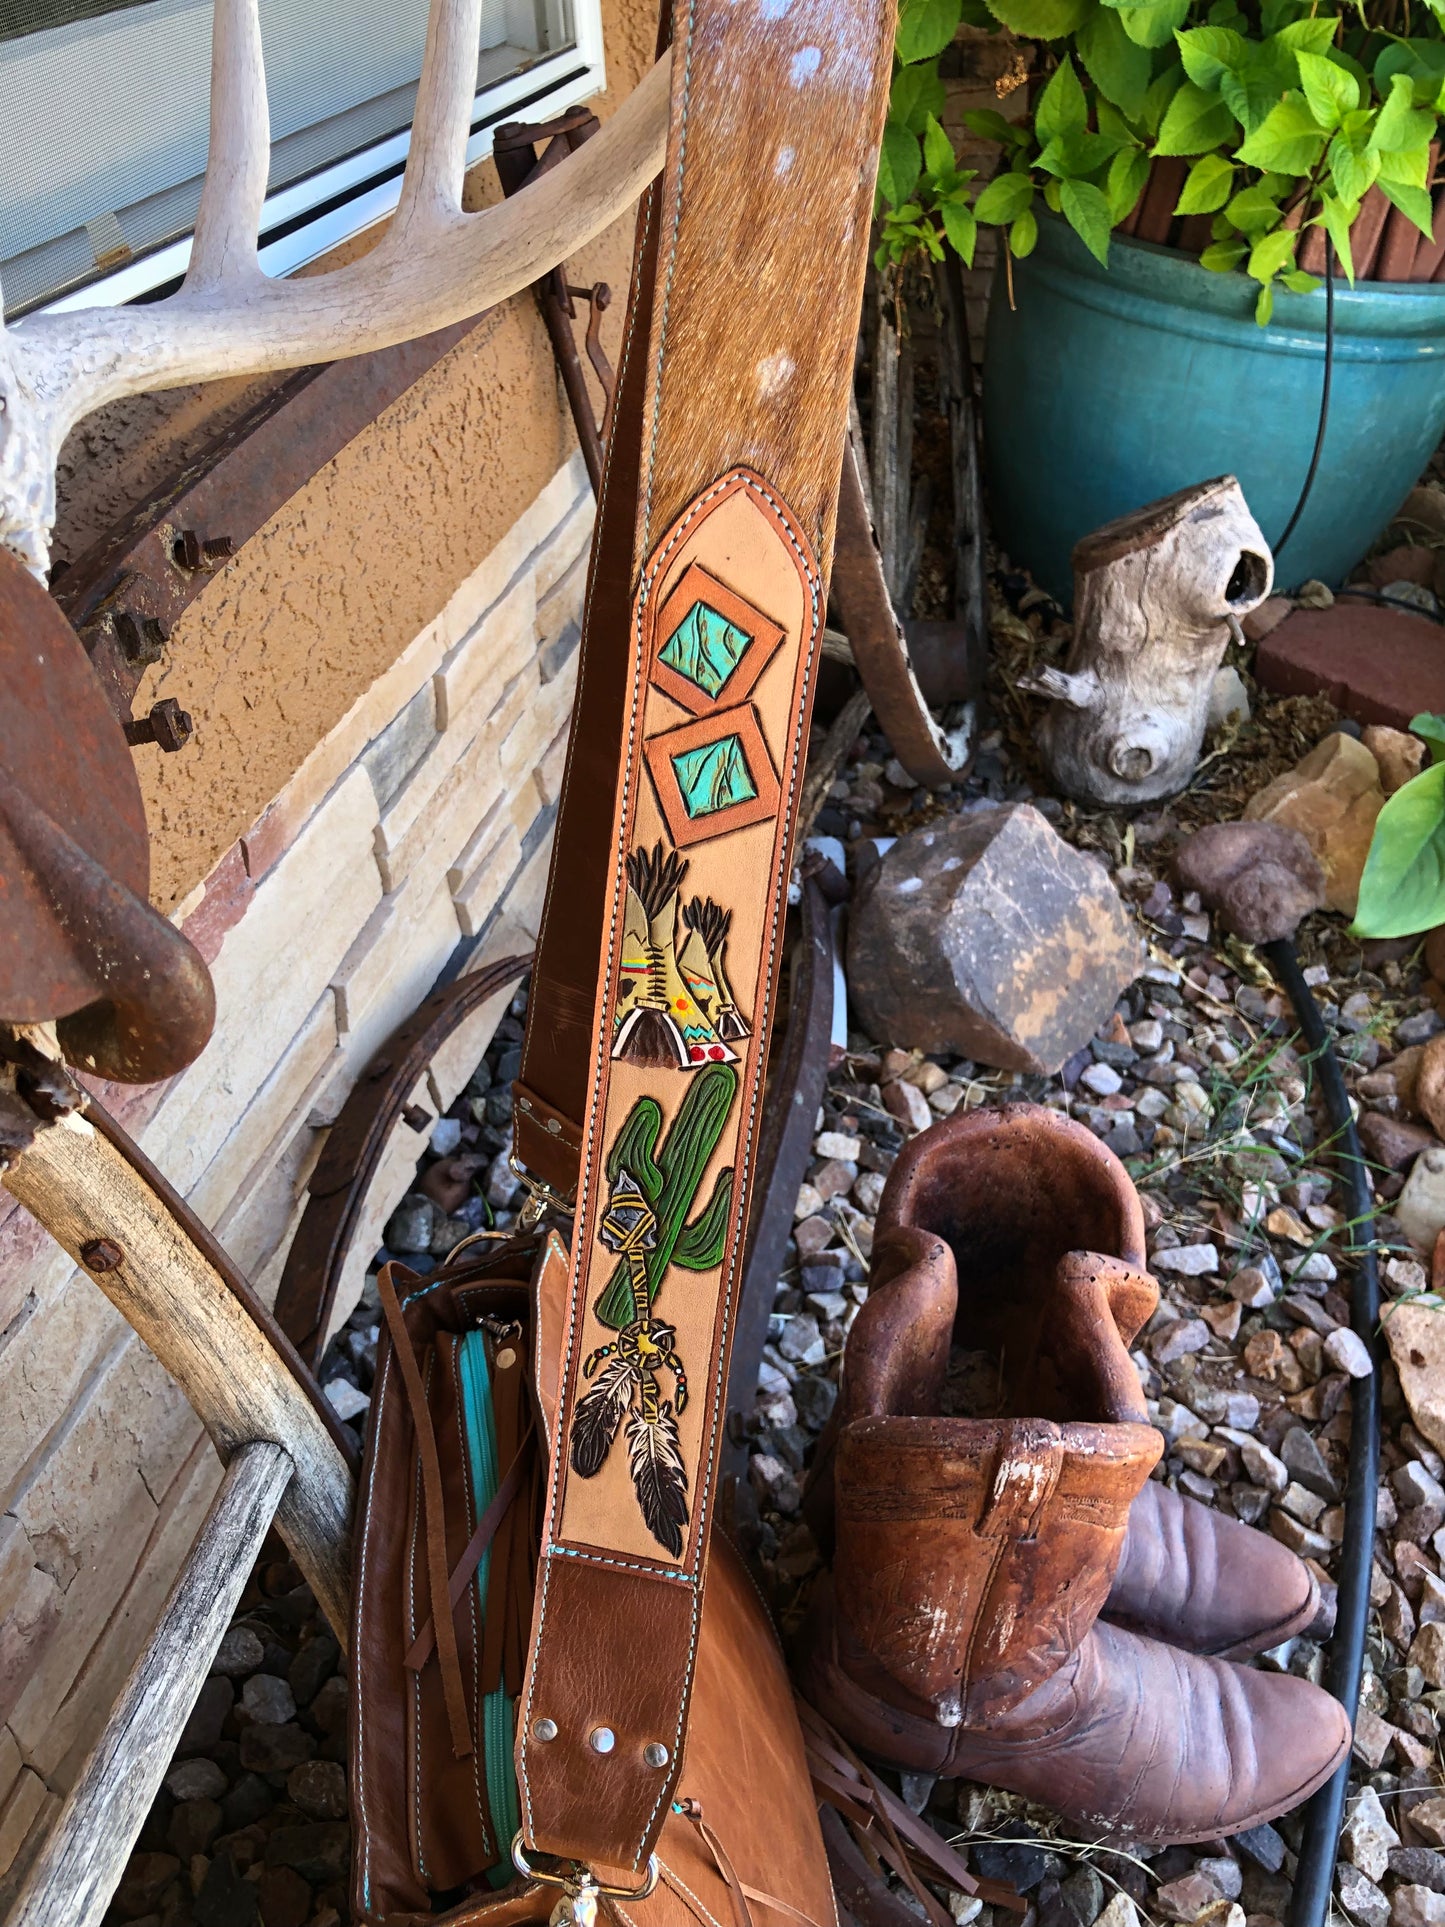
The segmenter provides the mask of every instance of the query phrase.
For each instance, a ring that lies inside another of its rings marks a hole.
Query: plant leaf
[[[1322,285],[1319,278],[1301,269],[1290,269],[1280,274],[1279,278],[1282,284],[1294,294],[1307,294],[1315,291]]]
[[[944,231],[949,241],[966,265],[972,268],[977,236],[977,219],[972,209],[962,204],[948,203],[941,208],[941,215]]]
[[[1215,272],[1227,272],[1236,268],[1249,251],[1247,244],[1241,241],[1220,240],[1212,243],[1200,256],[1200,266]]]
[[[1256,325],[1262,327],[1267,326],[1272,318],[1274,303],[1274,290],[1272,284],[1266,283],[1261,289],[1256,302],[1255,317]]]
[[[1445,762],[1445,715],[1422,712],[1411,719],[1410,730],[1427,744],[1432,766]]]
[[[1190,169],[1174,211],[1175,215],[1191,215],[1216,212],[1229,198],[1234,176],[1233,166],[1225,156],[1216,153],[1203,155]]]
[[[1331,179],[1338,195],[1342,200],[1358,202],[1368,190],[1379,174],[1381,157],[1372,150],[1357,151],[1343,130],[1331,140],[1328,151],[1328,161]]]
[[[1321,125],[1332,129],[1338,127],[1345,114],[1358,108],[1360,89],[1354,77],[1338,64],[1322,55],[1302,50],[1297,55],[1301,83],[1306,100],[1315,118]]]
[[[929,63],[902,68],[894,79],[890,96],[889,118],[906,127],[910,133],[921,137],[930,115],[940,118],[945,108],[945,90],[934,66]]]
[[[1246,42],[1241,62],[1221,77],[1219,92],[1247,134],[1253,133],[1265,120],[1287,90],[1295,86],[1298,78],[1295,54],[1275,37],[1264,43]]]
[[[1317,163],[1325,145],[1326,131],[1320,128],[1302,94],[1291,91],[1270,112],[1262,123],[1246,139],[1238,150],[1238,158],[1248,164],[1268,171],[1296,175],[1308,174]]]
[[[922,158],[917,138],[905,127],[891,120],[885,124],[879,162],[878,191],[886,205],[896,208],[906,203],[921,174]]]
[[[1008,121],[997,111],[991,109],[967,110],[962,117],[968,130],[981,138],[1006,146],[1019,146],[1026,137],[1018,126]]]
[[[1153,153],[1164,156],[1185,156],[1202,154],[1231,139],[1234,131],[1233,117],[1223,101],[1187,79],[1171,100],[1160,127]]]
[[[1396,186],[1424,190],[1428,183],[1430,156],[1428,144],[1422,144],[1416,148],[1380,153],[1378,178],[1382,186],[1388,183]]]
[[[1418,774],[1387,799],[1377,821],[1361,881],[1357,914],[1350,932],[1360,937],[1394,937],[1418,934],[1445,919],[1445,761]]]
[[[1034,125],[1041,145],[1087,127],[1088,111],[1086,100],[1069,55],[1065,55],[1036,101],[1034,112]]]
[[[898,17],[896,48],[899,59],[906,64],[934,58],[952,41],[960,23],[962,0],[903,0]]]
[[[1263,180],[1252,184],[1235,195],[1226,208],[1227,217],[1236,229],[1253,239],[1275,227],[1279,220],[1278,194],[1271,192]]]
[[[1321,56],[1332,46],[1339,21],[1337,17],[1315,17],[1308,16],[1282,26],[1271,38],[1297,53],[1306,51]]]
[[[1413,82],[1408,73],[1395,73],[1390,79],[1388,96],[1381,108],[1368,144],[1381,155],[1400,153],[1427,145],[1434,131],[1434,116],[1413,107]]]
[[[1355,278],[1350,236],[1351,227],[1358,212],[1358,202],[1351,202],[1326,194],[1321,198],[1321,212],[1314,224],[1324,226],[1332,242],[1340,265],[1344,270],[1351,287]]]
[[[1187,77],[1197,85],[1209,91],[1217,91],[1224,73],[1238,70],[1243,61],[1246,43],[1240,34],[1228,28],[1207,25],[1177,32],[1175,36]]]
[[[1023,259],[1031,253],[1036,245],[1038,234],[1037,218],[1031,208],[1025,210],[1012,224],[1009,235],[1009,250],[1017,259]]]
[[[1050,40],[1062,38],[1077,30],[1089,12],[1090,0],[988,0],[990,11],[1001,24],[1023,37]]]
[[[1110,164],[1105,191],[1108,199],[1112,225],[1116,225],[1127,218],[1137,203],[1148,180],[1151,165],[1149,157],[1142,148],[1119,152]]]
[[[973,210],[978,222],[993,225],[1005,225],[1016,221],[1031,205],[1035,190],[1028,173],[1010,172],[995,177],[979,194]]]
[[[1254,242],[1245,271],[1253,278],[1267,284],[1292,262],[1298,239],[1298,231],[1278,228]]]
[[[1379,184],[1386,197],[1416,225],[1427,239],[1433,239],[1433,207],[1430,195],[1422,188],[1389,182],[1382,178]]]
[[[1061,206],[1066,219],[1102,265],[1108,266],[1109,238],[1112,224],[1108,200],[1099,188],[1089,183],[1076,180],[1065,180],[1061,186]]]
[[[936,178],[953,172],[956,162],[954,152],[950,140],[936,118],[930,114],[925,124],[923,143],[924,164],[928,173]]]
[[[1129,38],[1141,47],[1155,49],[1168,45],[1174,34],[1188,16],[1190,0],[1151,0],[1151,4],[1118,7],[1121,21]]]
[[[1103,5],[1079,29],[1075,38],[1080,57],[1099,94],[1133,119],[1141,113],[1151,78],[1152,62],[1149,51],[1130,38],[1117,11]]]

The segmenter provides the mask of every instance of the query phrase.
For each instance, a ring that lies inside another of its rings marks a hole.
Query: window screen
[[[0,0],[0,286],[12,317],[151,254],[190,233],[207,153],[211,0]],[[273,143],[269,190],[291,230],[303,223],[308,206],[329,211],[328,245],[337,239],[336,204],[402,169],[404,143],[395,139],[410,123],[425,36],[427,0],[259,0]],[[595,89],[601,54],[594,23],[598,0],[483,0],[474,128],[505,118],[539,118]],[[373,191],[367,218],[377,218]]]

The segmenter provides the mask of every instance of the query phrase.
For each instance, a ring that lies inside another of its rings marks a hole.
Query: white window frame
[[[410,139],[409,126],[266,197],[260,221],[260,265],[267,274],[281,279],[386,218],[397,206]],[[466,155],[468,168],[492,153],[494,126],[513,119],[545,121],[600,93],[607,85],[599,0],[573,0],[575,44],[478,93],[473,101],[471,134]],[[124,304],[182,277],[189,263],[192,239],[188,234],[30,311],[53,313]],[[267,234],[285,226],[289,231],[268,243]],[[307,220],[311,209],[326,209]]]

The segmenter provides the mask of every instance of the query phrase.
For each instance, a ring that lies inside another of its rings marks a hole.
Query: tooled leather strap
[[[577,1190],[571,1285],[530,1661],[518,1718],[517,1763],[527,1845],[615,1871],[643,1866],[677,1789],[696,1646],[726,1367],[785,904],[792,809],[802,774],[882,121],[891,62],[893,0],[682,0],[675,21],[672,121],[666,170],[646,200],[599,513],[573,729],[515,1115],[518,1157],[555,1191]]]

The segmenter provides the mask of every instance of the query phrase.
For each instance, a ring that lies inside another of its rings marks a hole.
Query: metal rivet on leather
[[[589,1743],[593,1750],[600,1755],[608,1755],[615,1749],[616,1739],[613,1730],[605,1726],[599,1726],[593,1730],[589,1736]]]
[[[534,1720],[532,1728],[533,1737],[540,1742],[550,1742],[558,1736],[558,1728],[556,1722],[549,1718],[543,1717]]]
[[[508,1369],[516,1363],[517,1354],[512,1347],[508,1346],[502,1348],[496,1355],[495,1364],[497,1369],[502,1370]]]
[[[551,1135],[560,1135],[561,1127],[559,1122],[555,1119],[547,1120],[546,1128]]]
[[[643,1750],[643,1757],[646,1764],[653,1768],[661,1768],[667,1765],[670,1757],[669,1750],[663,1743],[654,1741],[647,1744]]]

